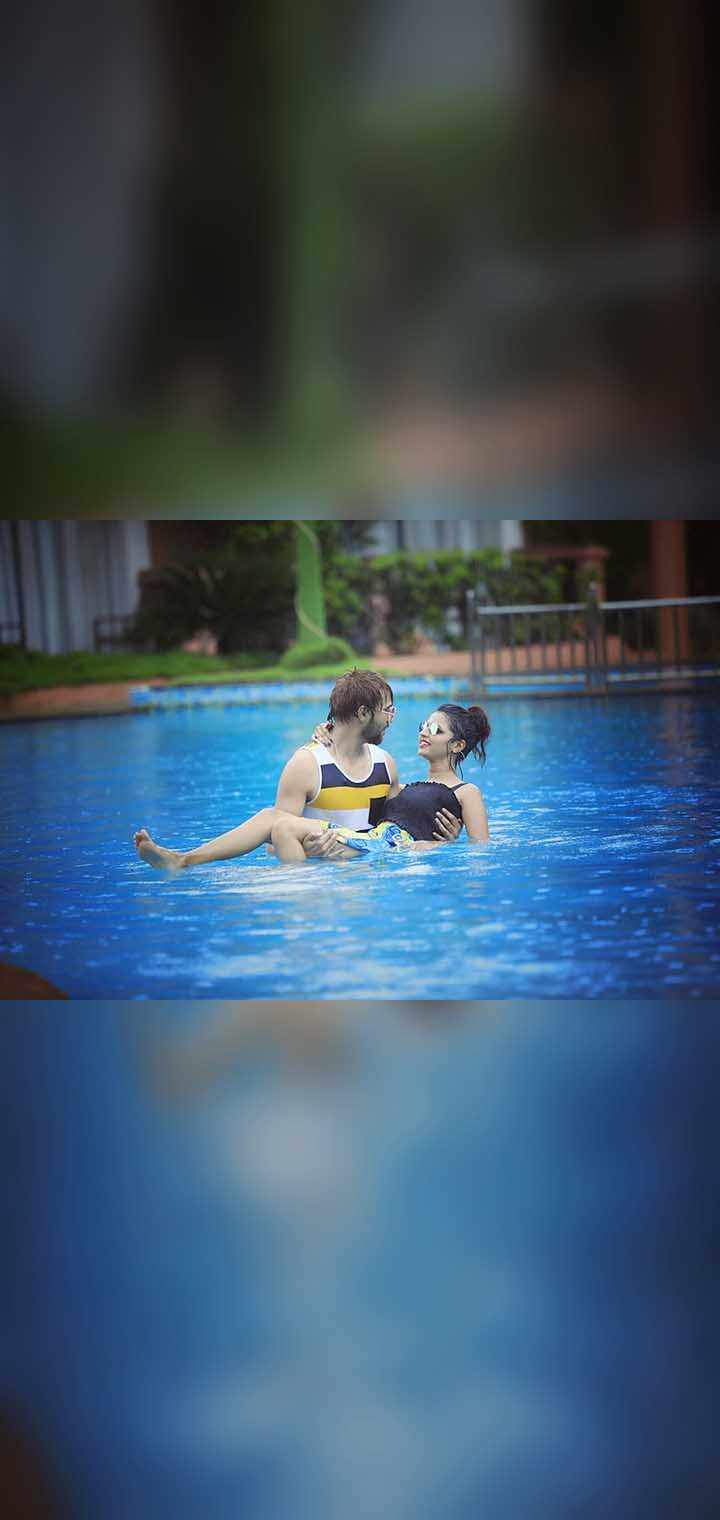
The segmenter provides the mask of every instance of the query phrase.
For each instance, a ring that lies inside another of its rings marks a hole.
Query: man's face
[[[396,708],[387,696],[387,700],[379,705],[367,718],[363,731],[363,738],[367,742],[376,744],[380,743],[395,715]]]

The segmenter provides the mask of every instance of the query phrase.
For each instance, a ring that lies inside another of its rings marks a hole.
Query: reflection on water
[[[370,1003],[86,1005],[58,1015],[58,1005],[9,1006],[0,1032],[10,1253],[3,1266],[4,1388],[27,1451],[78,1517],[346,1517],[443,1515],[447,1520],[712,1514],[720,1494],[714,1414],[718,1389],[714,1354],[717,1007],[670,1004],[469,1004],[455,999],[443,1004]]]

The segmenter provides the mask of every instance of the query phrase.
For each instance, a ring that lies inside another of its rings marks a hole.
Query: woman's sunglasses
[[[419,733],[427,732],[430,736],[435,736],[441,731],[439,723],[435,720],[425,720],[419,723]]]

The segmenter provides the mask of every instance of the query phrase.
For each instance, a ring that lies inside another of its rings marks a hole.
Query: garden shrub
[[[159,651],[178,647],[202,628],[216,636],[219,654],[258,650],[279,652],[286,648],[294,630],[294,557],[290,535],[270,548],[266,544],[246,545],[242,553],[232,546],[200,563],[170,565],[145,575],[142,603],[133,630],[133,639],[139,643],[152,643]]]
[[[336,524],[317,524],[323,551],[323,574],[328,635],[346,642],[344,651],[325,660],[354,659],[353,649],[367,655],[380,637],[399,653],[414,649],[419,630],[442,644],[457,648],[467,646],[467,592],[483,584],[490,604],[541,603],[563,600],[563,567],[515,555],[508,564],[496,547],[472,551],[397,552],[369,557],[341,550]],[[204,628],[216,636],[219,653],[287,650],[295,632],[295,536],[292,522],[241,524],[220,551],[199,561],[172,565],[145,574],[142,605],[132,633],[136,643],[162,650],[176,648]],[[538,635],[539,620],[519,615],[513,630],[517,643]],[[547,637],[555,632],[547,619]],[[319,646],[301,646],[306,652]],[[297,667],[308,661],[304,654]]]
[[[351,667],[356,663],[356,655],[349,643],[340,637],[329,637],[312,643],[295,643],[288,648],[279,663],[283,669],[290,671],[343,663]]]

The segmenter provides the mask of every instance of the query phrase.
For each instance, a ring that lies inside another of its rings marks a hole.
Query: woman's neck
[[[457,783],[458,779],[451,767],[444,762],[438,762],[435,764],[429,762],[428,780],[450,786]]]

